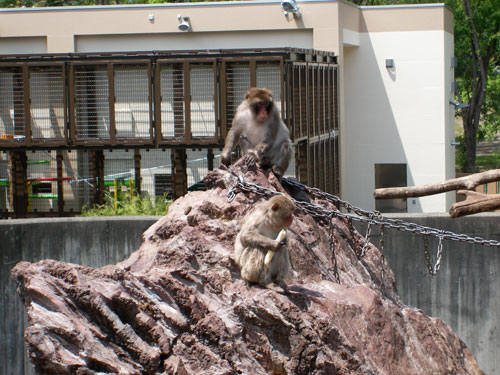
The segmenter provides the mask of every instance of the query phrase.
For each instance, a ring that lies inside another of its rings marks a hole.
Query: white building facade
[[[277,48],[288,47],[332,51],[337,55],[340,69],[339,101],[340,123],[340,196],[354,205],[370,210],[417,212],[446,212],[454,199],[453,193],[389,203],[376,203],[372,194],[376,187],[400,185],[410,186],[440,182],[454,177],[454,111],[449,102],[453,97],[453,14],[442,4],[401,6],[359,7],[345,1],[333,0],[304,0],[298,2],[299,15],[284,14],[279,0],[114,6],[13,9],[0,9],[0,55],[33,54],[53,54],[118,52]],[[179,26],[186,16],[191,28],[182,32]]]

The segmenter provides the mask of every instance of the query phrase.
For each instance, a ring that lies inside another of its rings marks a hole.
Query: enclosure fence
[[[233,50],[112,54],[87,54],[20,56],[0,55],[0,216],[5,217],[60,216],[77,214],[85,206],[103,202],[106,196],[116,197],[133,192],[152,197],[176,198],[191,190],[203,188],[202,179],[208,171],[218,166],[218,158],[237,108],[248,87],[269,87],[282,118],[290,131],[294,147],[294,158],[285,175],[335,195],[339,189],[339,150],[338,67],[334,53],[311,50],[287,49],[267,50]]]

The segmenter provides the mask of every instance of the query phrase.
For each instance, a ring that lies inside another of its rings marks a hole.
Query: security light
[[[179,22],[178,29],[181,31],[187,31],[191,28],[190,21],[190,17],[183,17],[179,14],[177,17]]]
[[[285,15],[286,17],[290,11],[292,13],[294,17],[296,17],[300,16],[300,9],[297,4],[295,0],[283,0],[281,3],[281,8]]]
[[[470,105],[467,103],[461,103],[451,100],[450,99],[450,104],[454,105],[455,109],[456,110],[468,108]]]

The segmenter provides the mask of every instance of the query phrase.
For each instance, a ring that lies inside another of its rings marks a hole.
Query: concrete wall
[[[495,374],[500,365],[500,277],[500,249],[454,242],[445,242],[440,271],[437,276],[430,276],[425,265],[423,242],[422,237],[387,229],[384,236],[384,254],[396,276],[398,290],[406,304],[420,308],[428,315],[441,318],[462,338],[475,355],[482,369],[488,374]],[[142,233],[159,217],[132,217],[122,218],[37,219],[0,221],[0,254],[2,261],[0,269],[0,359],[0,374],[30,374],[30,368],[23,349],[24,310],[9,274],[11,268],[20,260],[33,262],[48,258],[95,267],[120,262],[140,246]],[[399,216],[404,220],[432,227],[500,241],[500,214],[485,214],[452,220],[446,215],[409,215]],[[429,240],[431,255],[435,257],[437,242]],[[372,241],[378,245],[378,229],[374,227]]]
[[[20,260],[35,262],[44,259],[54,259],[94,267],[98,267],[123,261],[142,244],[141,234],[159,217],[148,217],[107,218],[82,218],[36,219],[0,221],[0,256],[2,261],[0,267],[0,374],[11,375],[33,374],[32,368],[25,354],[23,333],[26,322],[23,305],[15,291],[17,286],[10,277],[10,269]]]
[[[440,318],[454,330],[473,352],[485,374],[497,374],[500,367],[500,280],[500,248],[476,245],[451,241],[444,242],[441,266],[437,276],[429,276],[424,255],[423,237],[387,228],[384,232],[384,247],[383,252],[396,277],[397,288],[405,304],[420,308],[429,316]],[[500,241],[500,215],[495,213],[487,213],[452,220],[447,214],[408,214],[403,216],[387,215],[407,221],[460,234],[466,234],[492,240]],[[438,241],[429,237],[429,250],[434,265]],[[374,228],[372,242],[378,247],[380,238],[378,228]],[[366,233],[364,229],[357,225],[362,235]]]

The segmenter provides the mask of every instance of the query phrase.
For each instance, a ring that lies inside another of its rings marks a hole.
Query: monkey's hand
[[[264,262],[266,266],[270,264],[272,260],[273,257],[278,250],[285,246],[286,246],[287,239],[286,230],[282,229],[279,233],[276,239],[277,245],[275,249],[267,251]]]
[[[220,161],[221,164],[227,166],[229,166],[231,162],[231,155],[221,154]]]
[[[256,164],[256,163],[259,159],[258,160],[258,155],[256,151],[252,149],[251,149],[247,151],[247,152],[244,156],[245,159],[244,160],[245,165],[250,169],[254,168]]]
[[[279,248],[286,246],[287,240],[287,234],[285,229],[281,229],[281,230],[278,235],[276,239],[277,242],[279,242]]]
[[[254,147],[254,149],[260,155],[262,155],[269,151],[270,146],[266,143],[264,142],[262,142],[258,144]]]
[[[270,145],[264,142],[260,142],[254,149],[254,151],[256,155],[257,160],[262,167],[266,168],[270,166],[271,164],[271,160],[268,155],[269,149],[270,149]]]

